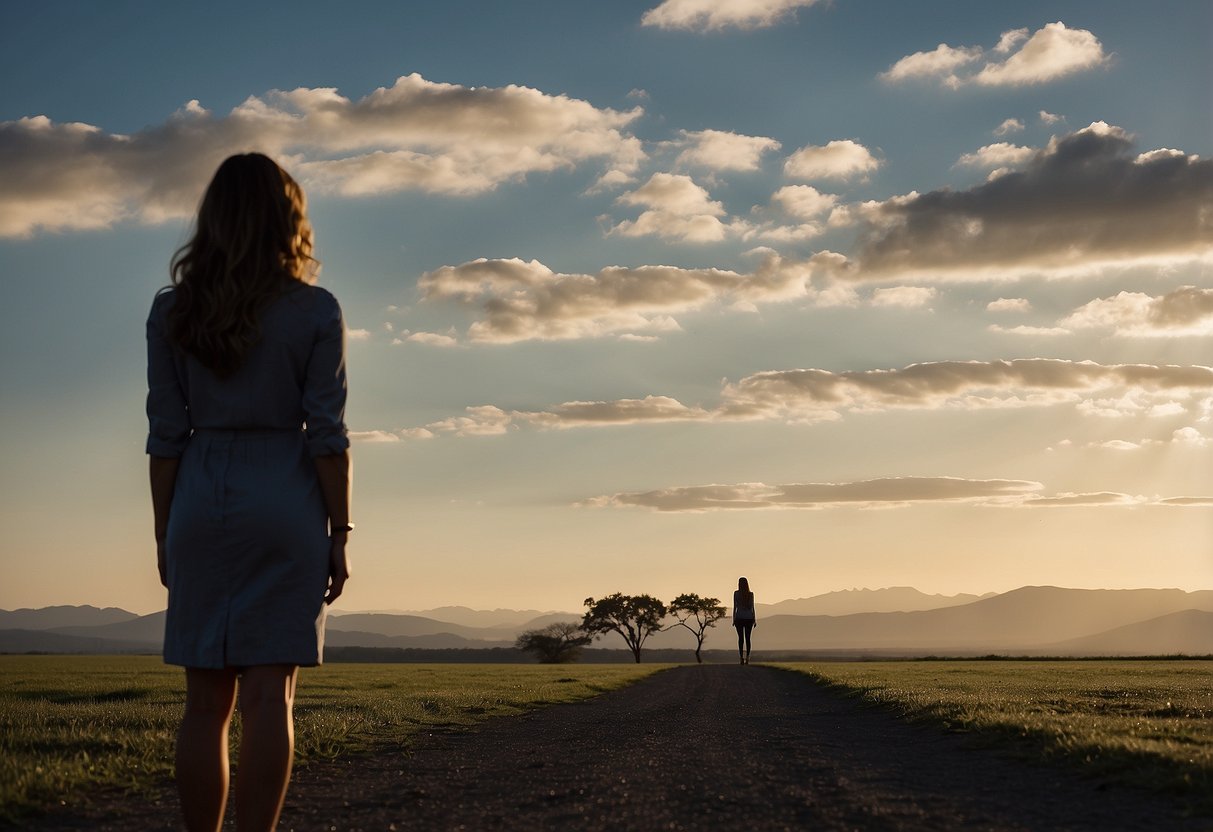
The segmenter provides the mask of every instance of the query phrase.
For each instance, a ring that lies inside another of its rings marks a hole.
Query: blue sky
[[[80,3],[0,7],[0,244],[4,497],[11,565],[0,607],[79,603],[158,609],[142,451],[143,318],[209,174],[226,153],[259,148],[278,157],[308,188],[324,284],[342,300],[350,330],[350,428],[356,432],[356,570],[346,607],[420,609],[443,604],[575,609],[586,595],[627,592],[724,594],[745,573],[769,601],[853,586],[910,584],[931,592],[1006,590],[1024,584],[1209,587],[1213,538],[1213,283],[1210,279],[1213,7],[1191,3],[1117,3],[942,3],[651,0],[637,3],[461,3],[187,7]]]

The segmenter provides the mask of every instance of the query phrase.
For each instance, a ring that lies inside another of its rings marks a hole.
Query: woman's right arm
[[[349,526],[352,473],[348,434],[344,419],[347,390],[345,362],[345,329],[339,303],[325,291],[318,295],[325,305],[306,371],[303,402],[309,451],[315,465],[331,529]],[[341,594],[350,574],[349,561],[346,553],[347,531],[330,533],[329,585],[325,597],[325,604],[332,604]]]
[[[349,525],[352,482],[352,462],[348,450],[335,454],[328,454],[314,457],[319,483],[329,519],[330,529],[341,529]],[[348,531],[335,531],[330,534],[329,586],[324,599],[326,604],[332,604],[342,593],[344,584],[350,576],[350,567],[346,548]]]

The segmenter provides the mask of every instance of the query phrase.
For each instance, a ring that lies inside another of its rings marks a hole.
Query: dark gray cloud
[[[943,189],[921,194],[915,193],[851,209],[864,225],[853,255],[835,275],[857,279],[883,279],[910,274],[957,280],[1000,278],[1038,272],[1079,272],[1137,261],[1167,261],[1213,257],[1213,162],[1167,149],[1134,155],[1131,138],[1122,129],[1099,122],[1053,141],[1033,154],[1023,167],[966,190]]]

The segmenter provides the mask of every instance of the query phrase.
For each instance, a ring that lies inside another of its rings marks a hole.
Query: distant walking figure
[[[313,284],[317,268],[303,190],[268,156],[252,153],[230,157],[218,168],[201,201],[193,236],[171,259],[172,286],[157,293],[147,323],[150,475],[160,580],[169,589],[163,660],[186,668],[186,704],[176,746],[176,775],[186,829],[219,830],[229,790],[228,730],[239,687],[242,730],[235,800],[239,830],[272,830],[276,825],[289,781],[293,754],[293,701],[298,667],[321,663],[326,605],[340,596],[349,574],[347,555],[351,470],[344,416],[346,393],[343,316],[334,296]]]
[[[751,633],[756,624],[756,618],[754,594],[749,587],[747,577],[739,577],[738,582],[738,587],[733,596],[733,623],[737,631],[738,639],[739,658],[741,664],[748,664],[751,650]]]

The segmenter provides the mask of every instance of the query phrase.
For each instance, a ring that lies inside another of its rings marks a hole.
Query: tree
[[[677,623],[670,626],[682,626],[689,630],[697,639],[695,656],[698,663],[702,663],[701,652],[707,629],[713,626],[726,615],[726,609],[717,598],[704,598],[694,594],[682,594],[669,603],[668,613],[676,617]]]
[[[577,622],[555,622],[543,628],[524,632],[518,636],[515,647],[520,650],[533,652],[541,663],[564,663],[574,661],[578,656],[582,647],[590,643],[594,637],[583,632]]]
[[[615,593],[600,600],[588,597],[584,603],[589,609],[584,615],[581,627],[585,632],[595,635],[615,632],[622,636],[635,657],[636,663],[640,663],[641,648],[649,635],[662,629],[661,623],[667,612],[665,605],[659,600],[648,595],[630,596]]]

